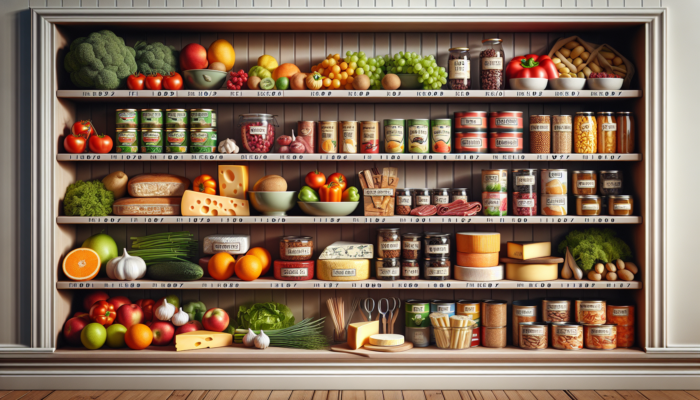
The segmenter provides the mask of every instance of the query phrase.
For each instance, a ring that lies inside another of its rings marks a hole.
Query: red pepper
[[[153,308],[155,304],[155,301],[151,299],[140,299],[135,303],[143,310],[144,316],[144,321],[152,321],[153,319]]]
[[[517,78],[535,78],[556,79],[559,75],[555,65],[549,56],[545,55],[540,56],[532,54],[515,57],[511,60],[506,68],[506,77],[507,83],[510,79]]]
[[[114,309],[114,305],[106,301],[102,300],[93,304],[90,310],[89,314],[91,321],[98,323],[106,327],[110,326],[114,321],[116,317],[117,313]]]
[[[327,183],[336,182],[340,186],[342,191],[344,191],[347,187],[347,180],[345,176],[342,174],[337,172],[332,174],[327,178],[326,184]]]
[[[320,202],[341,202],[342,198],[342,190],[340,186],[337,182],[332,182],[328,184],[323,186],[319,190]]]

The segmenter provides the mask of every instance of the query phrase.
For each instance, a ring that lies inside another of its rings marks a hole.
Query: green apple
[[[81,335],[81,341],[83,345],[87,348],[92,350],[101,348],[105,343],[107,335],[107,332],[104,326],[98,323],[90,323],[83,328]]]
[[[163,304],[163,299],[166,299],[168,303],[174,305],[176,312],[180,307],[180,300],[178,296],[173,294],[164,297],[157,301],[153,308],[154,310],[158,307]]]
[[[104,233],[100,233],[92,236],[83,242],[81,247],[85,248],[89,248],[97,252],[100,257],[101,263],[101,268],[104,269],[110,260],[118,256],[118,248],[116,243],[112,237]]]
[[[125,333],[127,332],[127,328],[121,324],[111,324],[106,330],[106,343],[108,347],[113,348],[121,348],[125,346]]]

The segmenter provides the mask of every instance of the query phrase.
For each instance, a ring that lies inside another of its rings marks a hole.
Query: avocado
[[[150,279],[165,281],[190,281],[197,280],[203,277],[204,271],[200,266],[194,263],[186,261],[178,261],[176,262],[164,262],[158,263],[148,266],[147,270],[147,274]]]

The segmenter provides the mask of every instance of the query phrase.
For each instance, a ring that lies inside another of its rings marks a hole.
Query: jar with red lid
[[[255,153],[269,153],[274,146],[275,134],[275,128],[278,124],[274,115],[270,114],[254,113],[249,114],[242,114],[239,119],[239,124],[241,132],[243,145],[248,152]]]
[[[309,280],[314,277],[314,260],[302,261],[296,261],[274,260],[274,277],[279,280],[290,281],[298,281]]]

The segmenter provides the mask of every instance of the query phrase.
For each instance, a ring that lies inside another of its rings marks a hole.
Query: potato
[[[569,74],[571,78],[577,78],[577,73],[571,72]]]
[[[557,57],[553,57],[552,60],[555,65],[561,63],[561,60]]]
[[[277,175],[269,175],[262,178],[256,182],[253,188],[253,191],[274,192],[279,192],[287,190],[287,184],[286,180],[282,177]]]
[[[564,74],[560,73],[559,78],[569,78],[571,77],[567,74]]]
[[[612,64],[616,66],[623,64],[623,62],[621,58],[620,57],[616,57],[612,60]]]
[[[589,271],[588,275],[587,275],[589,280],[595,281],[599,281],[602,279],[602,275],[598,273],[594,270],[590,270],[592,271]]]
[[[608,272],[605,277],[607,281],[616,281],[617,279],[617,273],[615,272]]]
[[[585,61],[587,61],[590,56],[590,53],[586,51],[587,52],[583,52],[580,56],[580,58],[584,60]]]
[[[617,271],[617,267],[612,263],[606,263],[605,266],[606,270],[608,270],[610,272],[615,272]]]
[[[605,269],[604,264],[600,263],[598,263],[594,265],[594,269],[596,273],[601,274],[603,273]]]
[[[600,51],[599,54],[605,58],[607,60],[612,60],[615,58],[615,54],[611,52],[605,51]]]
[[[599,66],[594,63],[589,63],[588,66],[592,71],[593,72],[601,72],[602,70]]]
[[[561,48],[560,50],[559,48],[559,52],[566,58],[570,57],[571,51],[571,50],[565,48]]]
[[[565,48],[570,50],[580,46],[580,44],[576,41],[571,41],[569,42],[563,46]]]
[[[565,66],[563,66],[557,70],[561,73],[565,73],[568,74],[570,71],[570,69]]]
[[[592,72],[590,68],[588,67],[584,67],[583,72],[586,78],[588,78],[588,77]]]
[[[585,50],[586,49],[582,46],[578,46],[572,50],[570,55],[572,58],[576,58],[580,56]]]
[[[636,275],[639,271],[639,270],[635,263],[628,261],[629,262],[625,262],[625,270],[629,270],[631,272]]]
[[[573,63],[575,67],[576,65],[577,67],[583,63],[583,61],[580,57],[576,57],[578,58],[574,59],[572,63]]]
[[[599,62],[597,58],[598,57],[594,58],[591,62],[592,63],[599,66]]]
[[[621,270],[625,269],[625,264],[623,260],[619,259],[618,258],[615,262],[616,268],[617,266],[618,271]]]
[[[573,58],[569,57],[567,57],[567,61],[571,63],[573,63]]]
[[[622,270],[619,270],[617,273],[618,277],[622,280],[627,281],[632,281],[634,278],[634,274],[628,270],[626,269]]]
[[[578,78],[586,78],[585,74],[583,73],[585,72],[578,72],[577,75]]]

